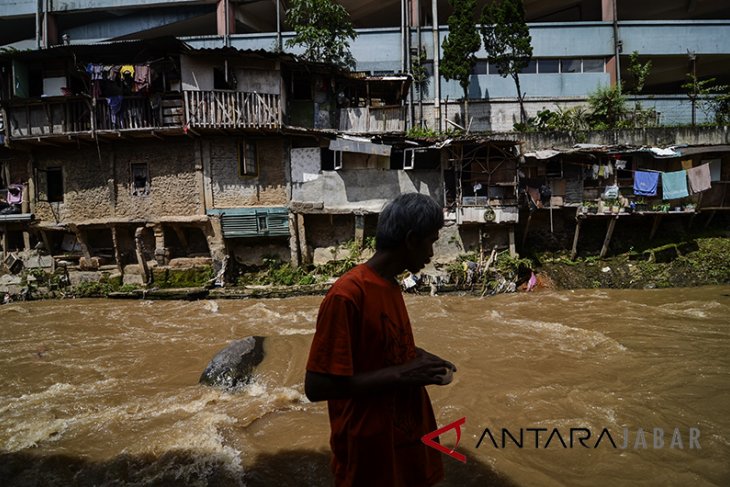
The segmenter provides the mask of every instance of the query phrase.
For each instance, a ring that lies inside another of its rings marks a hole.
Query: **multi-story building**
[[[644,107],[656,107],[662,125],[686,124],[691,121],[692,104],[681,87],[690,71],[702,79],[714,77],[718,83],[730,83],[727,67],[730,56],[730,4],[706,0],[655,0],[637,3],[624,0],[550,0],[524,2],[534,49],[534,59],[524,71],[520,81],[527,100],[527,111],[531,116],[543,108],[566,107],[585,102],[586,96],[599,86],[631,81],[627,68],[629,55],[636,50],[643,62],[650,59],[654,65],[641,98]],[[185,0],[173,2],[150,0],[98,1],[59,1],[11,0],[0,5],[0,45],[38,48],[66,42],[71,44],[172,35],[184,39],[194,47],[231,46],[242,49],[289,50],[285,41],[292,36],[284,20],[285,4],[281,2],[247,2],[231,0]],[[358,69],[376,75],[408,71],[415,53],[424,48],[430,77],[420,91],[412,88],[407,121],[412,124],[422,119],[430,128],[449,128],[446,119],[470,125],[473,130],[509,131],[518,117],[515,87],[510,79],[501,78],[487,61],[485,51],[480,49],[468,93],[472,103],[471,120],[463,122],[458,101],[463,95],[459,84],[439,77],[440,46],[448,33],[447,22],[452,9],[448,0],[354,1],[339,1],[349,12],[359,35],[351,45]],[[698,122],[706,119],[704,111],[697,110]],[[479,0],[476,16],[486,2]]]
[[[447,34],[448,2],[344,2],[360,34],[352,46],[359,72],[346,73],[281,52],[291,34],[283,29],[283,4],[262,2],[198,1],[159,2],[154,0],[47,2],[17,0],[0,5],[0,41],[8,48],[0,56],[3,142],[0,180],[16,210],[1,215],[3,253],[40,246],[57,261],[92,270],[116,270],[129,282],[150,280],[154,273],[177,267],[212,263],[214,270],[259,264],[265,255],[297,263],[323,262],[337,256],[339,244],[372,236],[381,205],[403,192],[420,191],[444,203],[447,222],[439,252],[447,259],[467,251],[509,250],[513,255],[535,229],[574,225],[576,251],[582,219],[610,220],[603,255],[619,214],[579,212],[585,203],[599,199],[611,185],[630,195],[633,170],[649,168],[657,172],[684,168],[687,155],[721,168],[702,204],[710,211],[727,209],[728,147],[723,131],[677,131],[634,134],[620,141],[615,133],[589,135],[596,146],[546,152],[538,149],[572,146],[577,140],[537,135],[462,136],[451,139],[407,137],[405,130],[421,121],[431,129],[467,125],[472,131],[509,130],[518,117],[514,86],[495,73],[481,50],[469,90],[471,121],[461,117],[461,87],[437,76],[441,42]],[[687,69],[724,81],[729,75],[721,67],[730,55],[728,8],[708,2],[649,2],[639,10],[627,2],[595,1],[526,3],[535,53],[521,78],[530,115],[545,107],[579,105],[597,86],[615,84],[626,78],[626,55],[635,50],[655,64],[641,103],[655,107],[665,123],[689,122],[689,99],[679,92]],[[418,91],[407,74],[414,53],[425,48],[429,81]],[[640,146],[667,146],[681,144],[700,146],[670,153],[662,162]],[[590,176],[590,167],[614,167],[619,158],[630,168],[609,178]],[[703,208],[696,194],[679,206],[687,207]],[[529,189],[544,193],[531,203]]]

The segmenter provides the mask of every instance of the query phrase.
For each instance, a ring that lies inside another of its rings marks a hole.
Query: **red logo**
[[[432,432],[425,435],[420,439],[424,444],[441,452],[463,463],[466,463],[466,456],[455,451],[458,446],[460,440],[461,434],[460,426],[465,423],[466,418],[464,417],[460,419]],[[454,448],[450,450],[433,440],[442,434],[452,429],[455,429],[457,438]]]

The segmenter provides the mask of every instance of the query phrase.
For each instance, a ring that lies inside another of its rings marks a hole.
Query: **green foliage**
[[[608,87],[604,86],[600,86],[597,90],[590,95],[588,101],[591,111],[592,122],[592,127],[597,130],[621,128],[621,122],[626,112],[625,104],[626,100],[625,96],[622,94],[619,86]]]
[[[466,99],[472,70],[476,62],[475,54],[481,44],[475,21],[476,0],[449,0],[453,8],[453,14],[448,18],[449,32],[442,45],[443,54],[440,66],[441,74],[448,80],[457,80],[464,91],[464,95]]]
[[[719,125],[730,125],[730,92],[726,92],[713,99],[710,103],[711,108],[714,113],[715,122]]]
[[[427,61],[427,52],[425,47],[422,47],[411,59],[411,74],[413,77],[413,83],[420,97],[422,98],[428,88],[429,76],[425,64]]]
[[[86,282],[81,282],[73,288],[73,295],[77,297],[106,297],[109,293],[113,291],[113,287],[108,283],[93,281],[84,281]]]
[[[651,71],[653,61],[649,60],[645,63],[641,63],[639,60],[639,55],[638,51],[633,51],[629,58],[628,72],[632,78],[632,85],[631,93],[640,94],[643,90],[646,81]]]
[[[295,36],[286,42],[287,47],[302,45],[305,50],[303,56],[308,61],[333,64],[346,69],[355,67],[355,60],[351,53],[349,41],[355,39],[357,35],[353,27],[348,13],[345,8],[331,0],[292,0],[286,14],[286,21],[294,30]]]
[[[519,72],[528,65],[532,55],[531,37],[525,20],[524,9],[522,0],[502,0],[501,2],[488,4],[483,9],[481,21],[482,25],[481,32],[489,62],[495,64],[499,73],[503,77],[511,76],[515,83],[521,111],[520,123],[525,123],[527,118],[524,108],[523,97],[520,86],[519,77]]]
[[[412,126],[407,132],[407,137],[414,138],[431,138],[440,137],[441,133],[433,129],[428,128],[424,126]]]

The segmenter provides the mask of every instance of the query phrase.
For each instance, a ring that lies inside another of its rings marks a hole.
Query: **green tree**
[[[528,27],[525,21],[524,9],[522,0],[503,0],[499,2],[486,5],[482,12],[482,23],[481,32],[489,62],[495,64],[500,75],[504,77],[511,76],[515,82],[520,109],[520,123],[524,124],[527,118],[524,106],[524,95],[521,90],[519,77],[519,73],[529,64],[532,54],[531,38]]]
[[[287,48],[302,44],[305,50],[302,56],[309,61],[333,64],[346,69],[351,69],[355,67],[355,61],[350,50],[350,40],[354,40],[357,35],[352,25],[348,12],[340,5],[331,0],[291,0],[290,7],[286,13],[286,21],[294,31],[294,37],[286,42]]]
[[[620,128],[622,120],[626,113],[625,102],[626,104],[626,98],[621,92],[620,86],[617,85],[612,87],[599,86],[597,90],[589,95],[588,103],[591,109],[592,124],[592,128],[599,130]]]
[[[687,95],[691,102],[692,110],[692,126],[696,126],[696,107],[700,101],[709,95],[724,92],[728,87],[724,85],[716,85],[716,78],[712,78],[700,80],[694,72],[686,74],[688,81],[680,87],[687,91]],[[706,112],[713,109],[713,102],[712,100],[703,104],[703,111]]]
[[[638,51],[633,51],[629,58],[629,62],[628,71],[632,78],[633,84],[631,92],[635,94],[639,94],[642,92],[647,79],[651,71],[653,61],[649,60],[645,63],[641,63],[639,59],[639,55]]]
[[[470,83],[471,73],[476,62],[475,54],[481,43],[475,20],[476,0],[449,0],[453,8],[453,14],[448,18],[449,32],[442,45],[443,55],[441,62],[441,73],[446,80],[458,80],[464,94],[464,102],[465,126],[468,126],[468,88]]]

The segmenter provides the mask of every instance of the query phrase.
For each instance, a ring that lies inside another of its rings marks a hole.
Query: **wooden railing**
[[[279,95],[273,94],[261,94],[253,92],[215,91],[184,91],[185,118],[188,126],[204,128],[278,128],[281,124],[281,108]]]
[[[405,107],[399,106],[377,107],[345,108],[340,109],[339,115],[339,130],[358,133],[399,132],[405,131],[405,118],[406,114]]]
[[[182,98],[178,95],[164,96],[153,103],[151,98],[138,96],[123,97],[121,105],[121,109],[117,115],[113,117],[107,98],[99,98],[94,101],[87,97],[58,97],[14,102],[6,106],[8,134],[11,138],[58,136],[105,131],[152,129],[166,127],[182,127],[184,122],[182,115]]]
[[[91,115],[91,100],[83,97],[56,97],[47,99],[16,102],[6,108],[8,131],[9,138],[17,138],[60,135],[90,131],[92,126]]]

